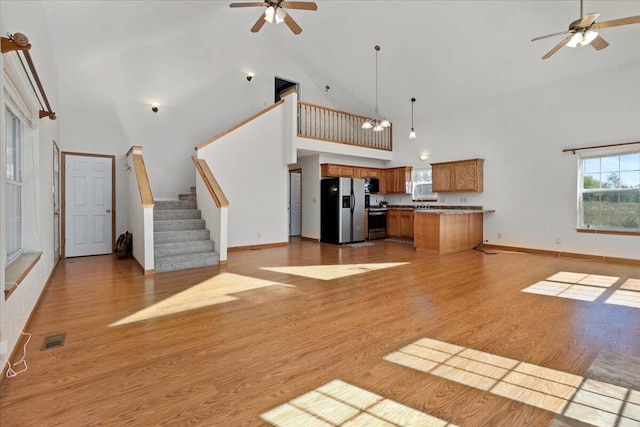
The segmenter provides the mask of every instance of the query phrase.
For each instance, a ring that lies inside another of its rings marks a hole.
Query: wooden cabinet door
[[[354,177],[354,168],[349,166],[340,166],[340,177],[347,177],[351,178]]]
[[[379,193],[381,194],[385,194],[389,193],[389,177],[388,170],[380,170],[379,173]]]
[[[465,191],[477,191],[478,185],[476,169],[477,171],[477,163],[473,162],[468,163],[462,163],[454,165],[453,173],[454,177],[454,185],[453,190],[462,192]]]
[[[432,190],[434,193],[441,192],[447,192],[452,190],[452,170],[450,165],[441,164],[443,165],[432,165]]]
[[[371,178],[379,178],[379,170],[377,169],[368,169],[368,177]]]
[[[387,211],[387,237],[400,237],[400,211]]]
[[[414,216],[412,211],[402,211],[400,217],[400,232],[399,230],[400,237],[405,238],[413,239],[413,226]]]

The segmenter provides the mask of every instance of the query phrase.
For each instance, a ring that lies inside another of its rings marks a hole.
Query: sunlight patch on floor
[[[586,285],[601,287],[611,287],[620,277],[598,275],[570,272],[559,272],[547,278],[546,280],[551,281],[567,283]]]
[[[427,338],[423,338],[383,357],[385,360],[513,400],[553,412],[562,414],[568,417],[597,426],[636,426],[640,421],[640,392],[622,387],[527,363]]]
[[[372,271],[380,270],[410,264],[407,262],[398,262],[396,263],[379,263],[357,264],[333,265],[296,266],[286,267],[264,267],[261,269],[275,272],[288,274],[321,280],[332,280],[347,277]]]
[[[349,427],[366,426],[371,427],[376,426],[425,426],[442,427],[454,425],[442,420],[355,386],[339,380],[335,380],[269,411],[261,415],[261,419],[277,427],[340,426]]]
[[[559,272],[522,290],[522,292],[587,301],[595,301],[621,278],[612,276],[593,275],[581,273],[569,272]],[[640,279],[629,278],[603,302],[607,304],[619,305],[636,308],[640,308]]]
[[[229,273],[221,273],[170,297],[111,324],[110,326],[118,326],[126,324],[155,318],[237,300],[237,297],[229,295],[245,291],[272,286],[295,287],[295,286]]]

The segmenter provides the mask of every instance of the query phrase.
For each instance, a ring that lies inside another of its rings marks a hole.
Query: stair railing
[[[216,248],[220,257],[220,264],[226,264],[227,260],[228,236],[228,210],[229,202],[221,187],[204,159],[197,159],[192,156],[191,158],[198,173],[196,181],[196,192],[197,204],[201,211],[204,219],[213,235],[213,239],[216,243]],[[209,197],[207,197],[202,190],[206,188]]]
[[[126,167],[129,174],[127,178],[128,184],[128,216],[129,230],[132,234],[132,250],[134,259],[139,263],[145,274],[154,274],[154,229],[153,219],[154,201],[142,153],[142,146],[132,146],[126,154],[127,160]]]
[[[298,125],[297,136],[301,137],[345,144],[368,148],[392,151],[392,127],[384,128],[380,132],[369,129],[362,129],[362,124],[370,119],[366,117],[298,100]]]

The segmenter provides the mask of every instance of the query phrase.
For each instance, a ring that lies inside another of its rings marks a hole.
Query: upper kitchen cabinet
[[[380,181],[380,192],[387,194],[403,194],[410,193],[411,172],[413,168],[406,166],[404,167],[400,167],[381,170]]]
[[[332,164],[321,164],[321,175],[324,177],[345,177],[354,178],[354,168],[355,167],[351,166]]]
[[[432,163],[433,193],[457,192],[483,192],[483,165],[484,159],[470,159],[457,161],[436,163]]]

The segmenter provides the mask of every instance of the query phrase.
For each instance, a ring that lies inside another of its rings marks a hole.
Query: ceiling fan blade
[[[601,50],[609,46],[609,43],[602,38],[601,36],[597,36],[590,44],[597,50]]]
[[[265,20],[265,13],[263,13],[258,19],[250,31],[254,33],[257,33],[262,28],[266,21]]]
[[[284,1],[281,3],[281,7],[289,9],[293,9],[308,10],[316,11],[317,9],[317,4],[314,2],[298,2],[294,1],[292,2],[288,1]]]
[[[564,31],[546,35],[537,37],[531,40],[531,41],[535,41],[551,37],[568,33],[571,30],[566,30],[568,31]]]
[[[290,28],[293,33],[297,35],[301,33],[302,31],[301,27],[295,22],[291,16],[287,13],[284,18],[284,21],[286,25]]]
[[[542,60],[547,59],[553,55],[561,48],[569,42],[572,36],[568,36],[564,39],[546,54],[541,58],[544,59]]]
[[[247,7],[252,7],[269,6],[264,2],[247,2],[245,3],[232,3],[228,6],[232,8]]]
[[[606,28],[618,26],[631,24],[640,23],[640,15],[635,16],[617,19],[609,21],[602,22],[594,24],[591,28],[594,29],[602,28]]]
[[[580,28],[584,28],[588,27],[594,23],[595,21],[600,15],[599,13],[591,13],[593,14],[588,14],[584,16],[577,26]]]

